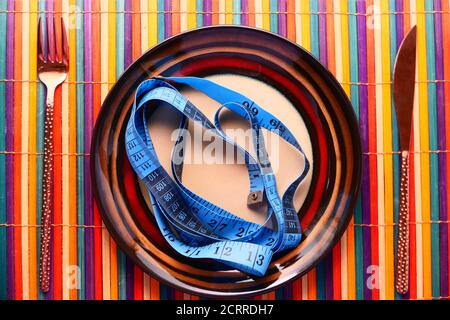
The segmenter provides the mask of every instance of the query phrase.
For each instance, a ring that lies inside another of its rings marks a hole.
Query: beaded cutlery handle
[[[53,120],[54,116],[53,93],[47,93],[52,96],[47,98],[47,102],[45,114],[44,131],[44,162],[43,183],[42,187],[43,193],[41,222],[40,261],[40,287],[43,292],[48,292],[50,285],[50,249],[52,214],[52,188],[53,166],[53,154],[54,150],[53,145]]]
[[[45,38],[42,33],[44,19],[39,19],[38,30],[38,70],[39,78],[45,85],[47,89],[47,101],[45,113],[44,127],[44,169],[42,185],[43,191],[41,226],[40,257],[40,269],[39,273],[40,287],[43,292],[48,292],[50,288],[50,243],[51,239],[52,205],[53,155],[54,150],[53,143],[54,92],[57,87],[66,79],[69,67],[69,54],[67,38],[63,18],[58,19],[47,17],[45,19],[47,34]]]
[[[396,283],[395,283],[397,292],[404,294],[408,291],[409,267],[409,229],[408,225],[409,217],[409,195],[408,191],[409,177],[409,151],[403,151],[401,155],[401,169],[400,192],[400,204],[398,230],[397,248],[396,263]]]

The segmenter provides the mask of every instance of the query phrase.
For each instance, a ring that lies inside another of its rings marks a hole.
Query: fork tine
[[[55,47],[55,33],[53,19],[49,19],[49,17],[46,18],[47,22],[47,38],[48,46],[47,53],[47,57],[50,62],[55,62],[56,58]]]
[[[64,20],[61,16],[62,39],[63,53],[63,63],[66,65],[68,65],[69,61],[69,53],[68,42],[65,25],[64,22]]]
[[[43,62],[47,61],[46,60],[46,59],[44,51],[44,42],[42,30],[42,23],[43,23],[41,18],[39,18],[38,25],[38,36],[37,34],[38,40],[38,59]]]
[[[62,20],[58,20],[53,17],[53,21],[55,32],[55,37],[56,57],[56,61],[61,62],[62,62],[63,50],[62,45],[63,47],[62,34],[62,30],[63,24]]]

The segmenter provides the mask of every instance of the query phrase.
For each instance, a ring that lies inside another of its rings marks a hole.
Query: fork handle
[[[408,293],[409,267],[409,230],[408,226],[409,216],[409,194],[408,190],[409,180],[409,151],[403,151],[401,161],[400,197],[400,203],[397,244],[396,267],[396,289],[398,293],[403,294]]]
[[[47,101],[45,113],[44,128],[44,168],[42,186],[43,193],[42,205],[41,228],[40,253],[40,287],[43,292],[48,292],[50,288],[50,249],[51,233],[52,213],[53,209],[52,202],[53,161],[53,154],[54,150],[53,141],[53,125],[54,111],[53,94],[54,90],[47,90]]]

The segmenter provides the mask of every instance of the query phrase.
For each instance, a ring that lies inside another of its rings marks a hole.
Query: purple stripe
[[[358,43],[359,49],[358,51],[359,81],[366,84],[368,80],[367,71],[366,19],[364,15],[358,15],[357,18]],[[367,86],[360,86],[359,99],[360,107],[359,105],[360,118],[359,120],[363,152],[368,152],[368,90]],[[362,202],[362,218],[364,224],[370,224],[370,201],[369,160],[367,154],[363,159],[362,186],[361,200]],[[371,237],[370,228],[363,228],[363,273],[364,277],[363,281],[364,293],[364,299],[369,300],[372,296],[371,290],[365,284],[367,280],[368,274],[366,271],[371,263]],[[366,11],[366,4],[362,1],[357,1],[357,13],[364,14]]]
[[[164,3],[164,11],[165,9],[164,18],[164,28],[165,38],[167,38],[171,36],[172,34],[172,15],[170,12],[172,8],[172,1],[170,0],[165,0]]]
[[[125,48],[124,57],[124,64],[125,68],[129,66],[132,62],[132,14],[130,13],[125,13],[124,16],[124,50]],[[125,12],[131,12],[132,10],[132,5],[131,0],[125,0],[124,7]]]
[[[126,68],[132,63],[132,18],[131,14],[125,14],[124,27],[124,62]],[[133,275],[133,264],[127,256],[125,264],[125,273],[126,271],[125,279],[126,283],[124,284],[126,293],[126,298],[129,300],[133,299],[134,293],[133,286],[134,282]],[[132,11],[131,0],[125,0],[125,11]],[[167,30],[167,23],[165,22],[165,30]],[[166,9],[167,1],[165,1],[165,5],[164,9]],[[165,31],[165,37],[167,37],[167,31]],[[163,19],[166,21],[168,19]]]
[[[204,26],[208,26],[212,24],[212,13],[211,15],[212,9],[212,0],[204,0],[204,12],[205,12],[204,16],[204,20],[203,22]]]
[[[126,296],[127,300],[133,300],[134,298],[134,265],[131,260],[127,256],[126,263]]]
[[[404,13],[400,14],[398,14],[394,17],[396,17],[396,26],[397,38],[396,36],[397,44],[397,48],[399,48],[401,43],[403,40],[404,36],[404,32],[403,28],[404,24]],[[395,11],[398,12],[403,12],[403,0],[396,0]]]
[[[242,11],[241,20],[241,24],[247,26],[249,25],[249,21],[248,14],[249,11],[248,6],[248,0],[241,0],[241,13]]]
[[[84,0],[84,10],[88,12],[84,16],[84,75],[85,82],[92,82],[92,13],[92,4],[91,0]],[[85,265],[86,269],[85,274],[85,298],[91,301],[94,297],[94,263],[93,265],[94,256],[93,229],[88,227],[85,231]],[[90,152],[93,116],[93,91],[92,84],[85,84],[85,104],[84,108],[85,114],[84,140],[85,148],[85,152]],[[85,213],[85,225],[93,225],[93,217],[92,196],[90,180],[90,159],[84,158],[84,191]]]
[[[278,34],[285,37],[287,36],[287,20],[286,13],[282,13],[284,14],[278,14]],[[287,9],[286,0],[280,0],[278,3],[278,11],[281,12],[286,12]]]
[[[320,60],[322,64],[327,65],[327,56],[328,52],[327,47],[327,34],[326,15],[324,14],[320,14],[318,15],[319,25],[319,42]],[[318,6],[318,11],[321,12],[326,12],[326,2],[324,1],[319,1]]]
[[[6,82],[6,151],[13,151],[13,134],[14,130],[13,123],[14,103],[13,99],[14,91],[14,87],[12,82]],[[14,75],[14,13],[9,13],[7,14],[6,53],[6,79],[13,79]],[[13,159],[11,155],[7,155],[6,158],[6,196],[7,224],[14,224],[14,206],[13,201],[14,197],[13,190]],[[8,299],[14,299],[14,278],[14,228],[7,228],[7,275],[8,279],[7,284],[7,293]],[[14,0],[8,0],[7,10],[14,10]]]
[[[440,287],[441,291],[440,295],[444,297],[448,296],[448,229],[446,224],[440,224],[439,228],[440,236],[440,277]],[[436,84],[437,106],[438,132],[438,147],[441,151],[446,149],[445,109],[444,86],[444,82],[439,82]],[[447,203],[446,158],[445,154],[441,153],[438,154],[439,180],[439,189],[440,199],[439,203],[440,207],[440,221],[448,221]],[[443,62],[442,17],[442,13],[435,13],[435,34],[436,52],[435,56],[436,68],[436,80],[443,80],[444,78],[443,70],[444,70]],[[442,10],[440,0],[434,0],[434,7],[437,12]]]

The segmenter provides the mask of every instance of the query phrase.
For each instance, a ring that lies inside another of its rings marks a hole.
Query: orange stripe
[[[22,274],[21,245],[21,229],[15,229],[14,232],[14,265],[15,287],[15,299],[22,299]],[[14,150],[21,150],[21,120],[22,114],[21,110],[22,102],[22,87],[21,83],[14,83]],[[21,202],[21,155],[16,155],[13,157],[14,161],[13,165],[14,177],[13,185],[14,205],[14,223],[21,223],[21,210],[20,206]],[[15,22],[14,30],[15,34],[14,49],[14,79],[21,79],[22,75],[22,43],[21,38],[22,16],[16,13],[14,24]],[[22,3],[19,1],[15,1],[15,10],[21,11],[22,7]]]
[[[138,58],[140,56],[141,52],[141,32],[140,21],[141,17],[140,14],[133,14],[132,17],[132,59],[134,60]],[[132,11],[135,12],[139,12],[140,10],[140,1],[132,1]]]
[[[53,227],[53,298],[56,300],[62,300],[62,226]],[[62,223],[62,157],[59,155],[54,157],[53,197],[54,201],[53,206],[53,210],[54,224],[61,225]],[[62,153],[62,86],[60,86],[55,90],[54,109],[53,136],[55,154],[56,153]],[[61,0],[57,1],[54,1],[54,11],[62,11],[62,7]],[[59,28],[55,28],[56,43],[62,41],[61,33]],[[61,15],[59,14],[55,14],[55,20],[59,20]]]
[[[296,38],[296,33],[295,16],[294,11],[295,13],[295,1],[287,1],[287,12],[289,12],[287,15],[287,38],[290,40],[295,42]]]
[[[255,26],[255,5],[254,1],[256,0],[248,0],[248,12],[249,10],[248,16],[248,20],[249,26]],[[288,1],[289,4],[290,2],[293,6],[293,1]],[[293,26],[293,27],[295,31],[295,26]],[[212,1],[215,2],[219,2],[217,1]]]
[[[157,280],[152,277],[150,279],[150,299],[152,300],[156,300],[160,299],[160,292],[159,287],[160,289],[159,283]]]
[[[334,38],[332,35],[334,34],[334,26],[333,15],[326,15],[327,35],[328,64],[328,68],[334,75],[336,71],[335,53],[335,49]],[[334,10],[333,7],[333,0],[326,0],[326,11],[331,12]]]
[[[172,35],[176,35],[176,34],[180,33],[180,12],[179,14],[180,8],[180,0],[172,0],[172,11],[174,12],[172,15]]]
[[[76,127],[76,84],[73,83],[76,79],[76,70],[75,63],[70,63],[69,78],[72,83],[69,85],[69,149],[71,153],[76,153],[77,132]],[[77,228],[69,228],[69,243],[70,251],[69,262],[71,266],[77,265]],[[70,195],[76,195],[77,190],[76,167],[76,157],[69,157],[69,191]],[[69,201],[69,222],[72,226],[77,224],[77,196],[70,196]],[[69,28],[69,39],[70,61],[75,61],[76,53],[76,28]],[[77,300],[77,292],[76,288],[71,288],[69,296],[71,300]],[[74,0],[71,0],[70,4],[72,7],[75,3]],[[68,20],[69,24],[70,26],[71,20]],[[78,282],[77,285],[81,285]]]
[[[219,1],[217,0],[216,1],[212,1],[212,24],[214,25],[219,24],[219,16],[218,12],[219,10]]]
[[[316,268],[314,268],[307,274],[308,284],[308,300],[315,300],[317,299],[316,284]]]
[[[111,299],[118,299],[118,279],[117,258],[117,246],[113,238],[111,236],[110,238],[110,259],[112,262],[110,265],[111,288]]]

